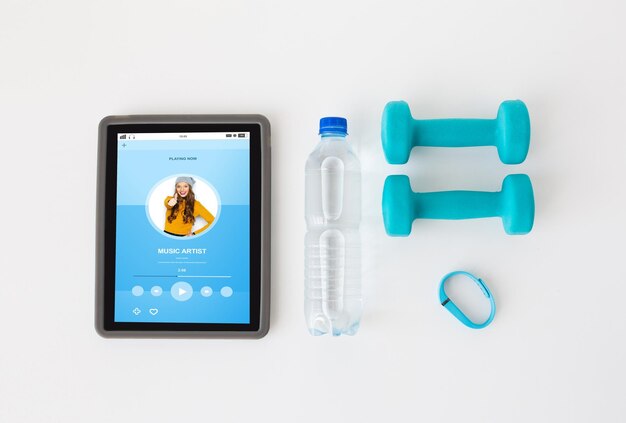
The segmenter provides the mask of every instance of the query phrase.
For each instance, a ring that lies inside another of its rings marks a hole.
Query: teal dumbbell
[[[535,209],[532,185],[529,177],[524,174],[514,174],[506,177],[503,182],[501,192],[452,191],[440,192],[416,193],[411,190],[409,178],[404,175],[393,175],[386,178],[384,186],[382,205],[385,228],[389,236],[407,236],[411,233],[412,222],[416,219],[446,219],[451,220],[493,217],[501,216],[506,233],[512,235],[519,235],[529,233],[533,226]]]
[[[413,119],[408,104],[403,101],[393,101],[388,103],[384,109],[382,121],[382,144],[387,161],[391,164],[403,164],[408,161],[412,148],[416,146],[445,147],[496,146],[501,161],[506,164],[518,164],[524,161],[528,152],[530,140],[530,121],[528,111],[524,103],[518,99],[501,102],[496,119],[452,119],[418,120]]]

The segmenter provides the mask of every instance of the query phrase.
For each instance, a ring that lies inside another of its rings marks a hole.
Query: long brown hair
[[[189,190],[187,196],[182,199],[185,201],[185,206],[183,212],[183,221],[185,224],[189,223],[194,224],[195,222],[194,212],[195,200],[195,196],[193,191],[191,185],[189,185]],[[179,206],[182,198],[178,196],[179,200],[172,208],[168,217],[168,222],[171,223],[175,220],[178,214],[179,210]],[[175,188],[174,197],[176,198],[177,192]]]

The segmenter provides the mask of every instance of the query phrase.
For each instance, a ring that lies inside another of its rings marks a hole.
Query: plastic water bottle
[[[361,186],[360,163],[347,140],[347,120],[339,117],[325,117],[320,120],[320,142],[307,159],[305,171],[305,215],[307,226],[305,241],[305,315],[307,327],[312,335],[320,335],[331,333],[334,337],[343,334],[354,335],[358,329],[362,312],[360,244],[359,228],[361,217]]]

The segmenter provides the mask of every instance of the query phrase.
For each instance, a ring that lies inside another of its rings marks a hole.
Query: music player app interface
[[[250,133],[152,133],[118,134],[117,147],[118,156],[116,226],[116,277],[114,318],[116,322],[181,323],[250,323]]]

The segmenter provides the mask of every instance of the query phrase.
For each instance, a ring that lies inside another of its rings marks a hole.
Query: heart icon
[[[158,309],[156,308],[151,308],[150,310],[149,308],[149,313],[154,316],[155,315],[158,313]]]

